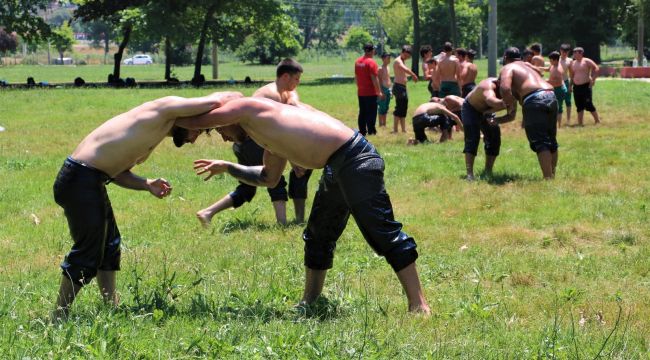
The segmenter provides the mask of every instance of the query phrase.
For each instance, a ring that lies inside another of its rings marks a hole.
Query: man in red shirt
[[[375,54],[375,48],[373,44],[369,43],[364,45],[364,55],[355,61],[355,76],[358,92],[359,111],[358,118],[358,124],[359,132],[363,135],[372,135],[376,134],[375,124],[377,115],[377,98],[383,99],[384,96],[381,90],[378,78],[378,66],[373,57]]]

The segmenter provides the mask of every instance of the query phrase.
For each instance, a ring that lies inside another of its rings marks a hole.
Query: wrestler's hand
[[[220,160],[214,160],[200,159],[194,161],[194,169],[197,175],[202,175],[209,172],[208,176],[204,178],[204,182],[208,180],[215,175],[221,174],[227,171],[228,167],[228,162]]]
[[[167,180],[162,178],[158,178],[153,180],[149,178],[146,183],[147,190],[153,195],[159,198],[163,198],[167,196],[171,193],[172,189],[171,185]]]

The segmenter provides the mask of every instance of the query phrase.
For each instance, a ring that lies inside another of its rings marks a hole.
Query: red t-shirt
[[[365,55],[355,60],[355,74],[358,91],[358,96],[377,96],[377,91],[374,86],[371,79],[371,75],[378,76],[378,66],[372,57],[366,57]]]

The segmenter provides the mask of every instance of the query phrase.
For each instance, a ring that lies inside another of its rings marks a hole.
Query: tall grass
[[[463,181],[462,132],[449,143],[406,147],[407,134],[390,135],[385,129],[371,139],[386,161],[386,185],[398,218],[418,243],[420,276],[434,315],[428,318],[406,314],[405,297],[389,265],[370,250],[352,221],[339,240],[333,269],[328,274],[323,298],[305,313],[292,307],[300,299],[303,283],[301,225],[276,226],[267,195],[262,192],[248,205],[218,214],[209,230],[202,230],[193,213],[232,190],[237,182],[228,176],[205,183],[191,171],[191,160],[205,157],[235,160],[230,147],[217,136],[202,138],[194,145],[178,149],[165,140],[147,162],[133,170],[140,175],[166,177],[174,185],[173,195],[163,200],[110,185],[109,191],[123,238],[123,267],[117,279],[122,304],[117,310],[102,305],[94,284],[83,290],[73,308],[71,321],[55,325],[47,321],[60,279],[58,265],[71,244],[64,215],[52,199],[52,183],[63,160],[86,134],[109,118],[147,100],[166,95],[197,96],[217,89],[67,89],[0,92],[0,155],[0,353],[7,358],[434,358],[600,358],[639,359],[649,357],[650,335],[648,212],[650,183],[646,164],[650,161],[649,85],[643,82],[598,81],[594,99],[604,123],[593,127],[587,114],[584,128],[571,127],[559,129],[560,157],[557,180],[545,183],[518,122],[504,127],[502,151],[496,163],[495,176],[470,183]],[[355,127],[357,110],[354,84],[320,85],[313,83],[299,87],[302,99]],[[426,83],[410,86],[411,110],[426,99]],[[482,169],[483,155],[478,154],[476,170]],[[310,181],[310,199],[318,183]],[[249,95],[254,88],[237,88]]]

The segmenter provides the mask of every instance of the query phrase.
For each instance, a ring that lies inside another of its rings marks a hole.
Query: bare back
[[[279,92],[276,82],[272,82],[262,87],[255,91],[253,95],[255,97],[260,97],[270,99],[274,101],[279,102],[284,104],[288,104],[298,100],[298,95],[296,91],[289,91]]]
[[[172,112],[162,110],[158,99],[141,105],[127,112],[110,119],[86,136],[73,152],[72,157],[98,169],[113,177],[144,161],[158,144],[167,136],[174,124]]]
[[[179,120],[178,125],[192,129],[198,129],[238,124],[255,142],[274,155],[285,159],[304,168],[313,169],[323,168],[332,154],[353,136],[354,131],[338,120],[322,112],[278,103],[271,100],[260,98],[244,98],[228,102],[227,104],[202,116]]]
[[[441,58],[438,64],[437,70],[441,81],[456,82],[458,81],[457,75],[460,71],[460,64],[457,58],[448,54]]]
[[[497,112],[505,109],[505,103],[501,100],[497,98],[496,89],[496,85],[494,82],[495,78],[488,78],[483,80],[470,92],[466,98],[466,101],[477,111],[484,114]]]
[[[466,61],[461,64],[461,75],[459,83],[462,86],[466,84],[474,83],[476,79],[478,73],[477,68],[475,64],[468,61]]]
[[[513,96],[520,101],[527,95],[539,89],[553,89],[553,87],[543,79],[538,72],[520,61],[515,61],[504,66],[501,71],[500,75],[502,86],[507,82],[511,82],[510,87]],[[507,76],[509,79],[505,80]]]
[[[446,108],[441,104],[433,102],[429,102],[420,105],[416,108],[414,112],[414,116],[417,116],[421,114],[426,113],[433,115],[440,114],[445,114],[444,110],[446,110]]]

